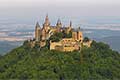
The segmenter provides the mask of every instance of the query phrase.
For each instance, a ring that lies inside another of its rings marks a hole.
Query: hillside
[[[92,47],[90,48],[83,47],[81,51],[67,52],[51,51],[46,48],[43,48],[41,49],[37,47],[36,47],[32,49],[28,47],[30,46],[24,45],[22,46],[13,50],[9,53],[5,55],[0,58],[0,79],[42,79],[42,80],[46,79],[50,79],[54,80],[59,79],[57,80],[72,79],[80,79],[84,80],[91,79],[109,79],[111,80],[116,79],[120,79],[120,55],[118,52],[114,51],[111,50],[107,44],[101,43],[97,43],[94,41],[93,40]]]
[[[23,42],[14,42],[4,41],[0,41],[0,54],[2,55],[17,47],[21,45],[20,44]]]

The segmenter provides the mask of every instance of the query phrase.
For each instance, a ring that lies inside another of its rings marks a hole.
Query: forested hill
[[[62,80],[67,79],[67,80],[71,79],[90,80],[88,79],[93,80],[95,79],[100,80],[113,80],[120,79],[120,55],[118,52],[110,50],[109,46],[103,43],[96,43],[94,40],[91,47],[92,48],[89,48],[83,47],[81,51],[67,52],[51,51],[46,48],[38,49],[40,48],[36,47],[33,49],[30,48],[26,45],[24,45],[11,51],[11,52],[1,57],[0,58],[0,79],[39,79],[43,80],[48,79],[55,80],[53,79]]]

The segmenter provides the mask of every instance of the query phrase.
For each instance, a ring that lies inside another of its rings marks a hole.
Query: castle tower
[[[44,28],[47,33],[50,28],[50,24],[48,16],[48,15],[47,13],[45,20],[44,25],[43,23],[43,28]]]
[[[46,39],[46,33],[45,29],[42,29],[41,35],[41,39],[44,40]]]
[[[72,33],[72,38],[75,40],[77,40],[77,33],[78,32],[74,31]]]
[[[68,26],[72,27],[72,21],[70,21],[70,25]]]
[[[68,27],[67,26],[67,31],[66,31],[68,35],[72,29],[72,21],[70,21],[70,23]]]
[[[77,30],[73,31],[72,32],[72,37],[73,39],[78,41],[82,43],[83,41],[83,34],[80,30],[80,26]]]
[[[58,18],[56,26],[57,30],[57,32],[60,32],[60,30],[62,26],[61,20],[59,19]]]
[[[48,27],[50,25],[49,18],[48,19],[48,14],[47,14],[45,19],[45,23],[43,24],[46,24]]]
[[[62,27],[62,24],[60,19],[58,19],[57,22],[56,26],[61,27]]]
[[[35,29],[35,40],[38,41],[40,40],[40,31],[41,29],[39,23],[37,21]]]
[[[83,40],[83,34],[80,30],[80,26],[78,29],[77,36],[78,39],[82,44]]]

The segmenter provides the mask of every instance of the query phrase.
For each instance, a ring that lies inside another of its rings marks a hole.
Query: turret
[[[78,28],[78,32],[77,30],[78,35],[78,39],[82,44],[83,40],[83,33],[81,31],[79,26]]]
[[[49,26],[50,24],[48,16],[48,15],[47,13],[45,20],[44,26]]]
[[[79,26],[78,29],[79,32],[81,30]]]
[[[41,29],[39,23],[37,21],[35,29],[35,40],[38,41],[40,40],[40,31]]]
[[[38,22],[36,24],[36,28],[40,28],[40,26]]]
[[[80,42],[81,44],[83,41],[83,34],[80,30],[80,27],[78,28],[75,30],[75,28],[72,32],[72,38],[75,40]]]
[[[46,33],[45,29],[42,29],[41,35],[42,35],[41,39],[44,40],[46,39]]]
[[[75,40],[77,40],[77,32],[73,30],[72,33],[72,38]]]
[[[56,26],[62,27],[62,24],[60,19],[58,19],[57,22]]]
[[[57,32],[60,32],[61,30],[62,24],[60,19],[58,19],[57,22],[56,26],[57,30]]]
[[[70,25],[68,26],[72,27],[72,21],[70,21]]]
[[[72,22],[70,20],[70,23],[68,27],[67,28],[67,29],[66,33],[69,34],[72,30]]]
[[[49,19],[47,14],[45,20],[45,21],[43,25],[43,29],[44,28],[46,32],[48,32],[50,28],[50,24]]]

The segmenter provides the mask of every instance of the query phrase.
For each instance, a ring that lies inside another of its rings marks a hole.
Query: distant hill
[[[112,51],[109,47],[109,45],[102,43],[96,43],[94,40],[90,48],[84,47],[79,51],[68,52],[50,51],[47,47],[41,48],[37,47],[31,48],[26,43],[22,46],[13,50],[7,54],[3,56],[0,57],[0,79],[25,79],[23,80],[30,79],[35,79],[48,80],[46,79],[55,80],[76,80],[74,79],[81,80],[116,80],[120,79],[120,55],[118,52],[114,51]]]
[[[5,54],[11,50],[19,46],[20,46],[21,42],[14,42],[4,41],[0,41],[0,53],[1,55]]]
[[[110,45],[112,49],[113,49],[120,52],[120,36],[110,36],[112,37],[107,37],[99,39],[97,39],[97,41],[101,41],[106,43]]]

